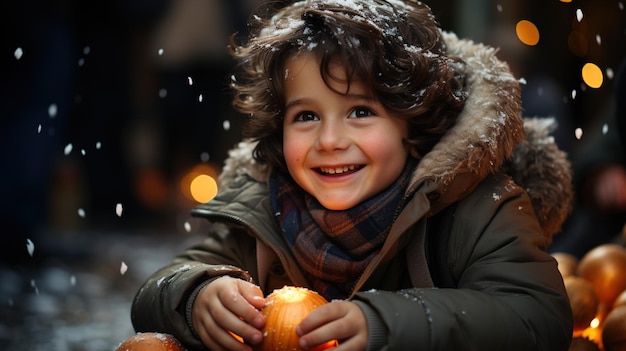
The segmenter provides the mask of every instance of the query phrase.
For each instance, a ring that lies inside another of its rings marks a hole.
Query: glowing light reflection
[[[537,45],[539,41],[540,36],[538,28],[531,22],[527,20],[520,20],[516,25],[516,33],[520,41],[525,44],[531,46]]]

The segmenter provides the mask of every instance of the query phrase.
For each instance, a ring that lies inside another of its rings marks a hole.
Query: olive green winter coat
[[[380,253],[364,271],[351,297],[363,310],[368,320],[370,349],[397,350],[567,350],[572,334],[572,318],[566,293],[555,261],[545,250],[567,214],[572,199],[569,163],[548,135],[551,120],[523,120],[520,113],[519,86],[504,63],[496,59],[493,49],[444,33],[450,55],[460,56],[467,64],[468,101],[456,124],[429,153],[423,156],[415,170],[408,191],[415,194],[398,216]],[[191,349],[201,349],[201,344],[186,321],[190,295],[200,284],[214,277],[228,275],[256,282],[266,294],[285,285],[309,286],[305,277],[282,236],[270,207],[266,181],[268,170],[252,161],[251,150],[255,144],[245,141],[232,151],[220,179],[220,192],[216,198],[194,210],[192,214],[209,219],[213,224],[206,240],[181,254],[169,265],[154,273],[139,290],[133,303],[132,318],[136,331],[159,331],[173,334]]]

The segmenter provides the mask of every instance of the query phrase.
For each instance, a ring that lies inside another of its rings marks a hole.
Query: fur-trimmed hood
[[[465,61],[467,93],[468,97],[464,108],[454,125],[431,151],[423,156],[414,172],[409,192],[424,186],[439,195],[435,207],[443,208],[468,194],[489,174],[504,170],[529,193],[536,213],[548,242],[557,233],[570,210],[573,197],[571,169],[566,154],[559,149],[549,134],[556,126],[553,119],[523,119],[521,114],[520,85],[510,71],[508,65],[496,57],[497,49],[459,38],[455,34],[443,32],[449,56],[458,56]],[[252,153],[255,143],[250,141],[242,141],[229,154],[219,179],[219,187],[226,187],[236,176],[244,173],[261,182],[267,181],[268,169],[253,160]]]

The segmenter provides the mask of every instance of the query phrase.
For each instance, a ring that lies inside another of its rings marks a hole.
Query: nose
[[[350,144],[349,131],[341,119],[323,119],[320,125],[316,142],[316,149],[320,151],[331,151],[347,149]]]

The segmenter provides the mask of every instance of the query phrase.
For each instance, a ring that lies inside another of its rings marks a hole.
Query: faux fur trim
[[[496,58],[496,49],[467,40],[458,39],[455,34],[444,32],[443,36],[448,48],[448,55],[461,57],[466,63],[466,83],[468,96],[465,106],[453,128],[448,131],[428,154],[424,155],[414,175],[414,184],[418,185],[425,179],[430,178],[440,185],[440,191],[445,192],[448,184],[459,175],[468,176],[474,179],[465,179],[467,189],[471,189],[487,175],[500,169],[505,160],[510,157],[516,144],[524,138],[520,99],[521,93],[519,83],[512,75],[507,64]]]
[[[257,142],[247,139],[245,139],[237,144],[234,148],[229,151],[228,157],[225,161],[221,172],[218,179],[218,189],[226,188],[235,178],[244,174],[249,176],[255,180],[261,182],[266,183],[269,175],[268,165],[262,165],[255,161],[253,157],[253,151],[256,146]]]
[[[518,184],[524,187],[531,199],[535,213],[543,230],[546,243],[546,248],[551,242],[553,236],[561,230],[561,225],[572,210],[574,194],[572,182],[573,176],[570,163],[565,152],[559,149],[553,137],[548,134],[558,127],[553,118],[525,118],[524,123],[526,138],[516,146],[512,158],[505,166],[505,170],[514,180]]]

